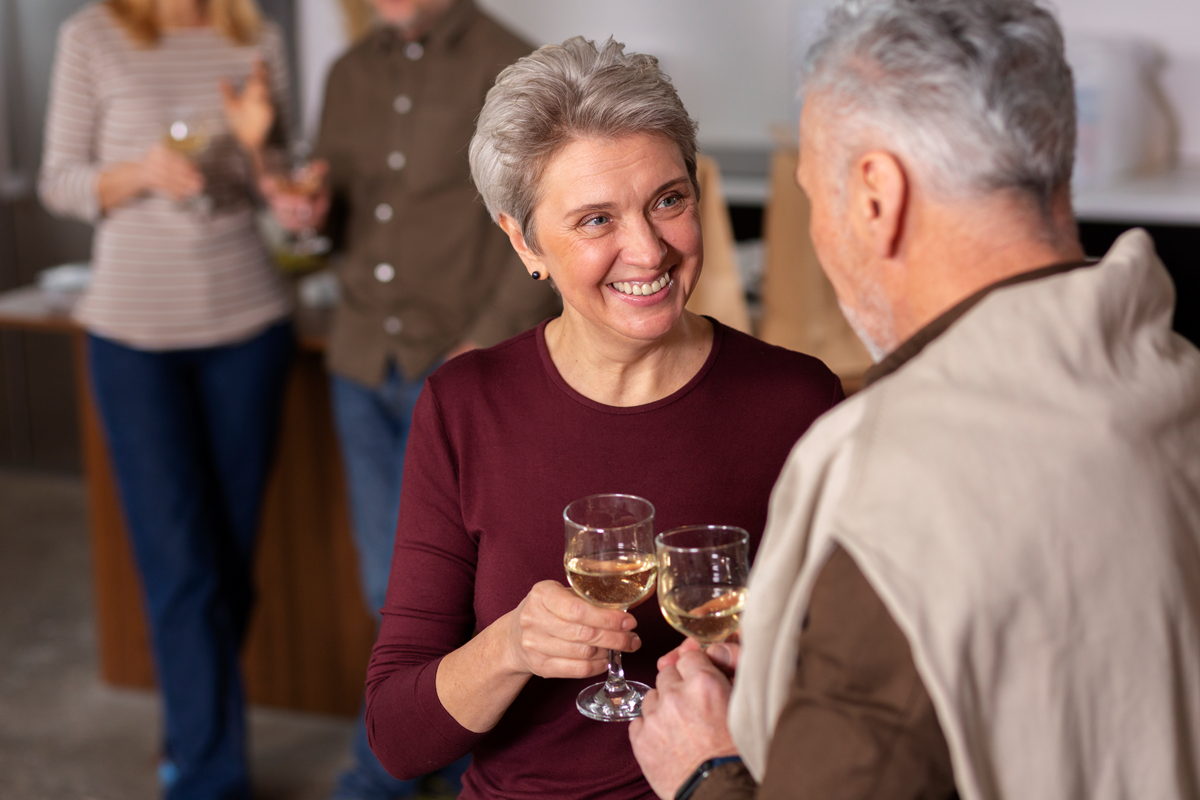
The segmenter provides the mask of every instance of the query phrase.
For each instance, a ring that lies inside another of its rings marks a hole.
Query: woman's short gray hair
[[[884,136],[940,194],[952,197],[1012,188],[1037,198],[1045,210],[1053,194],[1069,183],[1073,166],[1076,130],[1073,78],[1065,58],[1062,32],[1052,15],[1035,0],[843,0],[829,12],[826,31],[808,54],[806,92],[821,94],[823,108],[832,111],[831,123],[845,126],[839,141],[855,141],[855,134],[873,130]]]
[[[624,46],[611,38],[600,47],[583,37],[574,37],[559,45],[547,45],[501,71],[482,108],[468,154],[474,183],[494,220],[502,212],[518,222],[528,245],[537,253],[532,213],[540,199],[540,179],[553,157],[562,147],[580,138],[610,138],[641,133],[658,134],[677,144],[698,197],[696,166],[696,124],[688,115],[668,77],[661,70],[654,56],[624,52]]]

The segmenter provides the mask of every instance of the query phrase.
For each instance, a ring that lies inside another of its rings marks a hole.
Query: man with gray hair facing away
[[[1171,330],[1175,291],[1145,232],[1127,232],[1098,264],[1086,262],[1075,230],[1069,188],[1075,138],[1073,86],[1058,24],[1035,0],[846,0],[831,11],[825,36],[813,49],[801,123],[799,181],[812,202],[811,233],[818,256],[850,320],[877,359],[864,390],[821,418],[795,448],[773,492],[767,531],[751,578],[740,646],[713,645],[704,655],[693,641],[660,660],[657,686],[629,734],[648,781],[662,798],[941,798],[1042,800],[1200,797],[1200,352]],[[733,689],[723,673],[737,666]]]

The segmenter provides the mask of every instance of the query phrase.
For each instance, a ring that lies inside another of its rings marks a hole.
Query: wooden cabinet
[[[331,417],[326,376],[321,361],[325,320],[320,313],[306,312],[297,320],[301,346],[290,374],[283,406],[278,450],[266,492],[256,565],[258,596],[243,662],[250,702],[309,711],[353,715],[359,706],[375,625],[364,608],[346,509],[345,491]],[[59,334],[73,345],[96,596],[96,621],[102,679],[111,685],[150,688],[155,683],[140,590],[123,521],[106,445],[86,378],[85,337],[62,309],[34,288],[0,294],[0,326]]]

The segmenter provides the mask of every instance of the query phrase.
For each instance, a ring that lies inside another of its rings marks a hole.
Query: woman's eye
[[[583,223],[585,226],[598,227],[602,226],[610,221],[607,216],[599,215],[597,216],[588,218]]]

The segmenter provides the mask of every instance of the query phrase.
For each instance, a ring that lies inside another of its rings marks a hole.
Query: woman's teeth
[[[646,296],[654,294],[660,291],[671,283],[670,274],[665,272],[659,279],[648,284],[644,283],[618,282],[611,284],[616,290],[622,293],[637,296]]]

